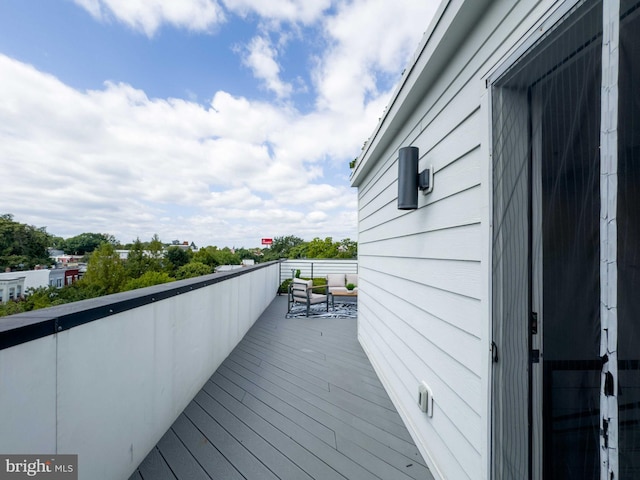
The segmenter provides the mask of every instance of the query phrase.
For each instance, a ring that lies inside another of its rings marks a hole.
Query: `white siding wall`
[[[490,206],[491,198],[488,93],[484,79],[558,1],[519,1],[492,1],[488,7],[477,12],[471,28],[454,34],[466,39],[454,49],[439,77],[431,79],[407,117],[389,141],[380,139],[387,134],[383,123],[371,140],[372,148],[360,159],[364,173],[355,172],[354,183],[359,189],[359,338],[435,475],[451,479],[488,478],[490,461],[489,443],[490,321]],[[420,150],[420,168],[435,167],[434,190],[427,196],[419,195],[419,208],[413,212],[397,210],[397,168],[398,148],[416,145]],[[433,418],[428,418],[417,406],[418,383],[426,380],[433,392],[435,404]],[[451,15],[464,11],[459,2],[451,1],[431,38],[447,39],[438,29],[452,23],[460,29],[460,16],[454,20]],[[397,99],[409,99],[417,97],[401,90]],[[427,42],[426,55],[432,55],[439,47],[430,47]],[[390,116],[398,115],[397,105],[391,109]],[[418,58],[416,65],[425,65],[425,59]],[[410,75],[421,73],[414,68]],[[392,117],[382,122],[393,123]]]

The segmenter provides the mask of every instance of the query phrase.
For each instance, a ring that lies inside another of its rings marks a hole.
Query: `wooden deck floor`
[[[356,321],[352,319],[286,319],[286,297],[277,297],[141,464],[130,480],[196,479],[391,479],[429,479],[433,478],[381,384],[356,338]]]

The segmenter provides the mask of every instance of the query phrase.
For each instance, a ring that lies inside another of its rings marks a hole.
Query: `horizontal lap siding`
[[[382,297],[382,291],[372,288],[371,312],[380,317],[394,317],[398,320],[393,322],[393,333],[397,335],[404,346],[410,348],[411,354],[416,356],[416,360],[422,363],[425,356],[431,357],[431,362],[422,366],[426,370],[449,387],[453,387],[448,392],[440,387],[441,394],[437,408],[453,413],[460,408],[479,414],[475,401],[480,392],[478,366],[468,359],[462,359],[479,353],[477,339],[463,331],[457,332],[458,346],[448,346],[444,339],[451,334],[450,325],[407,302],[399,301],[394,303],[394,311],[376,298]],[[406,386],[412,397],[417,397],[417,389],[411,384]],[[420,335],[425,329],[429,329],[429,335]],[[450,404],[455,400],[456,405]]]
[[[517,2],[497,1],[492,4],[438,79],[430,87],[405,124],[400,127],[385,152],[374,160],[376,165],[359,184],[359,337],[391,396],[435,472],[446,478],[487,478],[489,458],[488,431],[489,340],[488,335],[489,316],[487,248],[490,243],[488,221],[491,186],[486,184],[490,167],[488,137],[490,113],[482,105],[487,93],[483,78],[550,7],[553,2]],[[420,148],[420,170],[434,165],[434,191],[426,196],[419,194],[417,211],[397,210],[397,167],[398,149],[410,145]],[[425,380],[434,392],[434,418],[429,418],[417,408],[418,383]]]
[[[361,239],[359,245],[360,257],[373,256],[387,256],[391,252],[398,257],[465,260],[472,261],[478,261],[474,256],[474,251],[482,242],[480,224],[472,224],[437,230],[416,233],[407,237],[397,238],[399,237],[382,238],[372,241],[365,242]]]
[[[365,290],[376,291],[377,298],[392,295],[404,301],[411,298],[412,305],[434,317],[444,324],[439,328],[461,330],[460,334],[466,334],[475,339],[479,339],[481,335],[481,326],[479,320],[481,314],[480,301],[439,287],[441,286],[432,287],[426,286],[413,280],[395,277],[392,285],[388,285],[390,273],[373,270],[371,267],[365,266],[363,271],[367,280]],[[380,285],[386,285],[384,290],[380,291]],[[465,339],[466,343],[472,339]]]
[[[376,215],[363,219],[359,222],[360,234],[359,241],[364,244],[374,241],[395,237],[412,235],[427,231],[433,231],[480,223],[480,213],[481,189],[476,187],[458,193],[428,208],[428,213],[420,212],[401,213],[397,216],[388,220],[382,224],[378,223],[381,217],[392,217],[398,212],[396,203],[389,204],[382,208]]]
[[[361,293],[359,299],[360,339],[395,391],[394,398],[403,404],[401,408],[424,437],[432,460],[450,478],[475,478],[474,470],[481,469],[481,445],[483,441],[482,364],[481,304],[483,273],[481,262],[481,225],[480,148],[470,140],[478,126],[480,112],[477,108],[463,117],[432,151],[441,153],[423,155],[427,148],[421,147],[421,169],[432,163],[435,169],[433,194],[419,197],[420,209],[406,212],[397,210],[397,166],[394,158],[376,180],[376,187],[363,192],[360,197],[359,236],[359,268]],[[435,401],[433,418],[428,419],[415,405],[419,382],[424,380],[431,386]]]
[[[472,472],[465,472],[463,465],[479,455],[469,440],[470,433],[462,431],[456,427],[446,413],[436,407],[433,420],[420,425],[423,434],[429,438],[429,455],[438,465],[447,464],[446,478],[462,479],[467,478],[474,478]],[[359,309],[359,317],[364,313],[371,323],[363,328],[359,336],[367,351],[386,351],[385,355],[375,356],[373,363],[377,370],[383,371],[393,375],[395,379],[382,378],[388,381],[402,381],[409,382],[416,370],[422,368],[422,359],[415,355],[399,354],[405,346],[401,339],[381,317],[377,317],[385,312],[375,312],[365,309]],[[399,391],[394,391],[392,396],[409,395],[413,398],[417,397],[417,392]],[[471,423],[479,424],[479,418],[475,418]],[[436,381],[432,386],[435,395]],[[411,408],[404,404],[400,409]],[[438,405],[442,404],[442,400],[438,400]],[[473,419],[472,414],[466,417]]]

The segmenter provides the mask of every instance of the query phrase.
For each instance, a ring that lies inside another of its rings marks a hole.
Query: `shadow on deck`
[[[285,319],[287,304],[285,297],[276,297],[241,342],[219,368],[141,464],[129,480],[194,479],[381,479],[429,479],[433,478],[357,340],[355,319],[325,318]]]

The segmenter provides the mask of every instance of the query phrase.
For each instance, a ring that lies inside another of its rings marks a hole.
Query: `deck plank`
[[[137,470],[133,475],[137,473],[145,480],[175,480],[176,478],[156,446],[151,451],[143,461]]]
[[[234,352],[239,355],[247,355],[247,349],[252,347],[254,355],[257,351],[262,354],[260,366],[264,366],[265,363],[287,370],[293,373],[299,372],[306,376],[313,376],[323,380],[329,381],[337,385],[342,384],[347,388],[352,385],[355,380],[370,392],[374,394],[383,401],[387,401],[389,408],[394,409],[386,393],[374,373],[369,370],[360,370],[360,374],[355,378],[353,369],[344,370],[345,362],[334,362],[335,357],[326,358],[324,353],[325,361],[320,362],[310,359],[306,359],[300,355],[286,354],[286,348],[278,348],[276,344],[266,345],[251,345],[247,342]],[[328,365],[336,365],[336,368],[328,369]]]
[[[208,393],[238,418],[242,418],[242,422],[263,438],[268,438],[270,444],[313,478],[318,478],[340,480],[345,480],[345,478],[299,443],[295,441],[281,430],[282,425],[278,416],[269,413],[266,417],[258,414],[246,405],[236,402],[214,383],[210,382],[203,389]],[[301,478],[297,476],[289,478]]]
[[[268,437],[268,441],[257,432],[237,418],[215,399],[203,390],[196,395],[195,401],[204,410],[218,421],[222,427],[226,430],[264,464],[280,478],[293,478],[305,480],[312,478],[299,467],[290,459],[285,456],[278,448],[280,439]],[[208,382],[205,388],[212,384]]]
[[[396,423],[395,415],[391,415],[391,419],[385,418],[385,410],[366,401],[358,402],[351,402],[329,392],[325,392],[317,388],[310,388],[306,385],[299,383],[293,383],[269,372],[261,367],[257,367],[249,369],[236,363],[232,360],[222,366],[232,370],[241,376],[246,378],[259,385],[269,384],[280,387],[294,395],[298,400],[314,406],[343,421],[352,424],[360,423],[368,431],[376,435],[381,435],[391,434],[405,442],[413,443],[404,425]]]
[[[234,480],[243,480],[242,476],[234,467],[196,427],[183,413],[176,421],[172,428],[194,457],[211,478],[217,479]]]
[[[262,385],[269,391],[259,391],[263,388],[256,385],[252,386],[251,382],[221,367],[221,374],[230,375],[233,380],[245,386],[248,393],[256,393],[257,398],[265,398],[265,402],[273,406],[275,402],[268,395],[280,400],[285,404],[304,412],[309,416],[328,428],[331,428],[337,437],[341,437],[360,445],[372,453],[381,458],[393,456],[409,463],[425,464],[415,446],[397,438],[365,422],[348,422],[298,398],[293,394],[271,384]]]
[[[243,476],[248,479],[258,479],[273,480],[279,478],[272,472],[261,462],[241,443],[232,436],[205,411],[197,403],[193,402],[185,410],[185,414],[198,428],[206,437]]]
[[[245,337],[218,369],[132,476],[130,480],[211,478],[248,479],[377,479],[432,480],[432,476],[357,340],[357,322],[353,319],[318,318],[286,319],[286,298],[277,296]]]
[[[297,409],[273,395],[256,387],[252,392],[258,396],[255,396],[251,393],[247,392],[247,396],[243,398],[243,403],[247,405],[251,404],[252,399],[257,399],[276,412],[282,415],[289,420],[295,422],[298,428],[302,428],[329,445],[333,448],[336,448],[335,435],[334,431],[310,416],[305,411]],[[212,377],[212,381],[223,388],[228,384],[234,384],[229,379],[218,373]]]
[[[207,480],[210,478],[200,466],[195,458],[180,440],[175,433],[173,428],[167,431],[158,444],[158,448],[163,457],[177,478],[187,478],[195,480]]]

